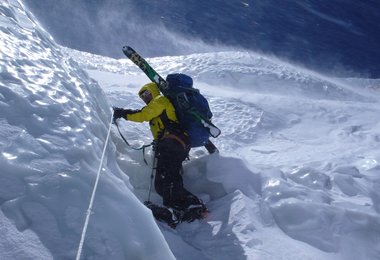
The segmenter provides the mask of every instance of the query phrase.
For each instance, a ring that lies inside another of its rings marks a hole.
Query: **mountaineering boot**
[[[197,204],[199,205],[191,205],[190,207],[183,211],[181,219],[182,222],[186,221],[187,222],[192,222],[195,220],[200,219],[198,220],[206,218],[209,212],[205,205],[201,204]]]
[[[171,228],[175,229],[176,227],[180,222],[177,216],[177,213],[172,209],[156,205],[149,201],[145,201],[144,204],[145,205],[152,211],[154,217],[159,221],[167,223]]]
[[[184,199],[185,201],[182,205],[185,207],[181,208],[181,218],[180,216],[181,221],[191,222],[197,219],[204,219],[207,215],[209,211],[202,201],[202,200],[196,197],[196,196],[192,194],[188,194]]]

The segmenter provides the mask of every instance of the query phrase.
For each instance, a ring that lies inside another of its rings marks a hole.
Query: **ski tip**
[[[122,52],[123,51],[125,55],[128,55],[126,56],[133,54],[131,53],[135,53],[134,49],[133,49],[129,46],[125,45],[127,46],[123,46],[122,48]]]

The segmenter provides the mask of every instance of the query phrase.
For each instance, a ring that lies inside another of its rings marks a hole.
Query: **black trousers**
[[[184,188],[183,183],[183,179],[181,173],[182,164],[188,154],[189,150],[184,148],[182,144],[175,139],[171,138],[165,138],[160,140],[156,148],[156,157],[157,161],[156,170],[155,182],[154,182],[156,191],[163,199],[163,205],[181,210],[185,209],[192,204],[199,201],[197,197]]]

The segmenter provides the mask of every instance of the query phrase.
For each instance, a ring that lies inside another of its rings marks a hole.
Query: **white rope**
[[[103,151],[98,171],[96,179],[92,193],[89,206],[87,210],[86,218],[84,226],[82,231],[81,238],[78,249],[76,257],[76,260],[80,260],[81,254],[88,225],[91,213],[95,195],[97,188],[103,163],[104,157],[110,134],[112,123],[113,116],[112,115],[111,120],[109,127],[107,137],[105,142]]]

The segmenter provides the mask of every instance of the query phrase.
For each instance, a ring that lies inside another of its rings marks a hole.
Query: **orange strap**
[[[187,147],[185,143],[182,139],[177,136],[173,134],[167,133],[165,133],[163,137],[163,139],[166,138],[170,138],[174,139],[180,143],[183,147],[183,148],[185,151]]]

